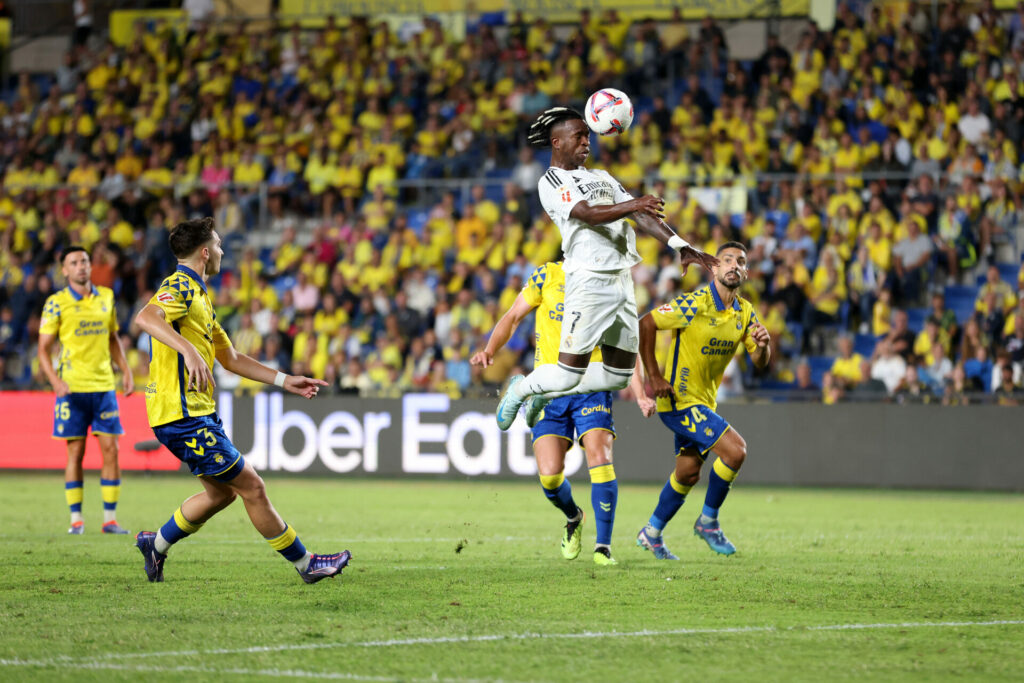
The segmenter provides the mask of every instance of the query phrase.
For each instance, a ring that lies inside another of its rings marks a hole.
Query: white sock
[[[552,399],[567,395],[590,393],[605,391],[617,391],[627,387],[632,375],[632,370],[609,368],[599,361],[589,364],[582,380],[570,390],[544,393],[543,398]]]
[[[116,510],[111,510],[105,509],[103,510],[104,520],[104,524],[116,521]]]
[[[645,530],[648,536],[652,538],[659,538],[662,534],[662,529],[657,528],[649,523],[645,526]]]
[[[582,509],[578,509],[576,515],[567,519],[567,521],[571,523],[580,521],[583,517],[583,513]]]
[[[601,549],[605,549],[609,551],[609,555],[610,553],[610,545],[608,544],[595,544],[595,549],[594,547],[595,552]]]
[[[157,534],[154,540],[154,545],[155,549],[158,553],[166,555],[168,552],[171,546],[162,535],[162,533],[158,530]]]
[[[560,363],[542,365],[536,368],[522,381],[517,384],[513,390],[519,398],[524,399],[532,395],[545,394],[552,392],[564,392],[577,393],[569,391],[580,384],[586,371],[582,369],[570,368]]]
[[[71,524],[74,525],[80,523],[84,523],[84,519],[82,514],[79,510],[79,512],[71,512],[70,514],[71,520]]]
[[[293,564],[300,572],[304,572],[308,567],[311,561],[312,555],[308,550],[304,557],[300,559],[293,562]]]

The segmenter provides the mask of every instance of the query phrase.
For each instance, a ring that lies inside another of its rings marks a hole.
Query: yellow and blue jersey
[[[180,264],[175,273],[165,279],[149,303],[163,309],[166,319],[179,334],[194,345],[207,364],[212,370],[217,350],[231,347],[231,343],[226,333],[218,322],[204,281],[196,272]],[[150,427],[156,427],[184,418],[210,415],[216,411],[212,385],[202,392],[195,390],[186,391],[187,373],[183,357],[173,349],[154,339],[151,344],[150,381],[146,388],[146,404]]]
[[[749,327],[758,321],[751,302],[737,296],[730,307],[725,306],[713,285],[710,284],[694,292],[680,296],[652,311],[651,315],[659,330],[674,330],[674,337],[664,369],[664,377],[673,387],[672,397],[657,399],[658,412],[675,412],[694,405],[703,405],[715,411],[717,390],[726,368],[741,344],[751,353],[757,345],[748,333]]]
[[[564,309],[565,275],[562,262],[548,262],[533,271],[522,291],[525,302],[536,308],[535,327],[535,366],[557,363],[561,336],[561,329]],[[601,354],[599,349],[594,349],[590,362],[601,362]]]
[[[72,393],[106,392],[115,390],[115,381],[110,352],[110,335],[118,333],[118,327],[113,292],[109,288],[92,285],[89,296],[82,297],[69,286],[48,297],[45,303],[40,325],[40,334],[52,335],[57,337],[61,345],[57,373],[67,383]]]

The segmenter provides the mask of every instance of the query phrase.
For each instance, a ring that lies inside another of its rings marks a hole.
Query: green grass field
[[[239,502],[171,551],[163,584],[148,584],[132,538],[101,536],[98,475],[90,472],[86,482],[86,536],[68,537],[60,475],[4,475],[0,481],[0,680],[175,680],[305,678],[404,680],[608,681],[894,679],[1020,680],[1024,675],[1024,504],[1018,495],[773,489],[736,486],[722,512],[723,527],[740,550],[736,557],[716,557],[690,530],[704,492],[697,488],[665,534],[680,563],[657,562],[632,541],[656,501],[658,487],[622,486],[613,548],[620,565],[596,568],[589,558],[594,529],[588,518],[581,558],[567,563],[558,554],[560,516],[534,484],[269,479],[270,498],[313,551],[352,550],[355,560],[340,579],[307,586],[249,525]],[[187,475],[125,476],[119,520],[133,530],[156,528],[197,485]],[[589,485],[577,475],[575,498],[590,514]]]

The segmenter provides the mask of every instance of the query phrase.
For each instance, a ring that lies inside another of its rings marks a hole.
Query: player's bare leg
[[[583,434],[582,443],[591,479],[591,496],[595,519],[597,537],[593,557],[595,563],[601,565],[613,565],[618,563],[611,556],[611,536],[614,524],[615,509],[617,504],[618,486],[612,463],[612,448],[614,437],[612,433],[604,429],[593,429]]]
[[[187,520],[196,524],[203,524],[216,514],[230,505],[237,498],[237,494],[229,485],[207,478],[199,478],[205,489],[183,501],[180,509]]]
[[[70,509],[70,526],[67,533],[74,535],[81,535],[84,531],[84,522],[81,510],[83,498],[83,462],[86,442],[85,438],[67,440],[67,460],[65,472],[65,497]]]
[[[564,476],[564,466],[565,456],[572,444],[559,436],[549,435],[541,437],[534,442],[534,452],[537,462],[539,478],[546,496],[567,517],[561,541],[561,552],[565,559],[575,559],[580,554],[582,529],[584,514],[572,497],[571,486]]]
[[[729,555],[735,553],[735,547],[723,534],[718,519],[718,511],[722,504],[747,455],[746,442],[735,430],[730,428],[722,436],[711,452],[718,457],[713,463],[709,478],[708,489],[703,509],[694,526],[694,533],[706,541],[711,549],[720,554]]]
[[[590,363],[590,353],[580,355],[560,352],[558,364],[539,367],[505,396],[514,393],[523,397],[526,402],[525,417],[528,426],[533,427],[547,403],[560,396],[608,391],[618,391],[628,386],[636,360],[636,354],[610,345],[601,345],[603,362]],[[566,384],[566,388],[556,390],[538,391],[558,375],[568,383],[573,372],[576,384]]]
[[[102,456],[101,479],[101,491],[103,500],[104,514],[103,533],[114,534],[126,534],[130,532],[118,524],[116,518],[116,508],[120,494],[120,477],[118,436],[110,434],[97,434],[96,436]]]
[[[241,473],[227,484],[242,500],[253,526],[266,538],[272,538],[280,535],[285,531],[286,525],[275,509],[267,496],[264,481],[247,462]]]

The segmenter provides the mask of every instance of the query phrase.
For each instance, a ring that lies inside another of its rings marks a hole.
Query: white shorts
[[[598,273],[587,271],[577,271],[566,274],[564,305],[559,352],[577,355],[589,354],[600,345],[608,345],[634,354],[638,352],[638,320],[634,286],[629,269],[616,273]]]

